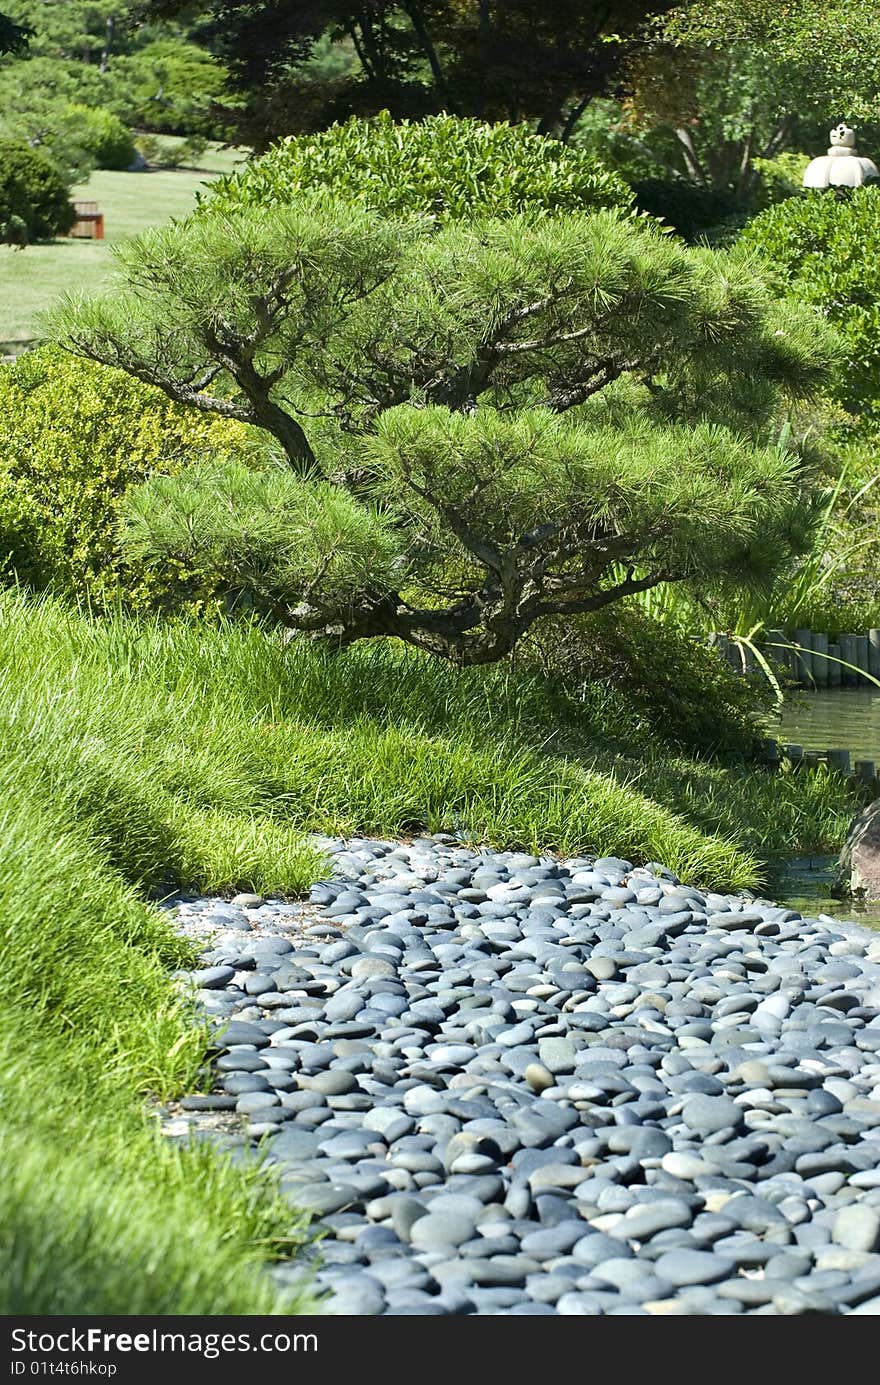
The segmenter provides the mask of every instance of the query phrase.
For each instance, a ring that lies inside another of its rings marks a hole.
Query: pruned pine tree
[[[458,223],[433,232],[415,218],[397,222],[322,198],[283,208],[199,213],[171,228],[150,232],[120,251],[122,286],[104,297],[66,306],[59,324],[68,349],[127,371],[184,403],[251,423],[276,439],[281,463],[196,468],[175,479],[156,477],[130,496],[124,545],[140,561],[194,565],[289,628],[351,640],[390,635],[464,665],[503,658],[541,617],[585,613],[662,582],[760,581],[798,550],[809,521],[809,492],[796,448],[775,444],[784,403],[822,390],[836,349],[818,314],[779,302],[752,258],[684,247],[647,220],[610,213]]]

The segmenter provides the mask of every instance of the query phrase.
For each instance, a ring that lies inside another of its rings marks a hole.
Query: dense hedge
[[[244,447],[252,431],[243,425],[183,408],[155,389],[117,371],[68,355],[55,346],[22,355],[14,364],[0,368],[0,572],[6,580],[16,580],[33,589],[51,588],[76,596],[86,596],[98,605],[115,600],[123,573],[126,602],[140,607],[161,598],[164,590],[157,577],[123,569],[116,538],[118,506],[128,486],[156,473],[173,473],[198,460],[228,456]],[[186,573],[171,572],[179,589],[187,590]]]
[[[0,138],[0,239],[41,240],[66,233],[73,224],[74,214],[68,195],[68,188],[60,171],[48,155],[22,141]],[[16,230],[16,234],[10,235],[9,230]],[[4,235],[3,227],[9,228]]]
[[[619,176],[606,170],[590,155],[533,134],[522,126],[492,125],[445,115],[435,116],[418,123],[393,121],[388,112],[368,121],[355,118],[315,135],[294,137],[281,141],[241,172],[213,183],[208,199],[212,205],[281,205],[292,202],[299,194],[329,188],[337,198],[351,198],[388,215],[420,213],[440,222],[478,212],[491,216],[632,207],[632,192]]]
[[[846,345],[846,368],[840,377],[837,393],[843,405],[857,413],[880,414],[880,280],[875,269],[880,259],[880,187],[870,185],[850,192],[812,191],[770,207],[746,227],[740,240],[762,254],[800,300],[811,303],[836,326]]]

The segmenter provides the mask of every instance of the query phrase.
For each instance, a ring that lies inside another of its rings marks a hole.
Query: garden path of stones
[[[258,1140],[292,1204],[319,1215],[328,1234],[311,1253],[329,1310],[351,1315],[878,1314],[880,1305],[880,939],[827,918],[809,919],[770,903],[687,888],[661,866],[587,857],[566,860],[472,849],[447,836],[411,842],[319,839],[333,861],[332,877],[314,887],[308,907],[256,899],[169,901],[180,931],[212,941],[201,971],[187,974],[217,1026],[216,1094],[185,1099],[186,1123],[229,1110],[237,1127],[211,1133],[241,1156]],[[281,1285],[301,1279],[302,1260],[272,1270]]]

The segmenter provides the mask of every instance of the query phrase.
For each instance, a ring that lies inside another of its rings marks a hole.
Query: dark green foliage
[[[228,113],[243,142],[264,150],[278,135],[321,128],[351,113],[368,116],[387,109],[397,120],[447,112],[489,120],[534,123],[541,132],[568,135],[591,98],[613,85],[626,52],[638,40],[645,18],[669,8],[669,0],[620,0],[599,4],[575,0],[506,0],[438,0],[364,4],[362,0],[201,0],[193,35],[228,65],[235,96]],[[193,16],[193,0],[150,0],[146,13],[158,18]],[[341,50],[341,61],[327,62],[327,43]]]
[[[437,222],[478,214],[493,216],[596,210],[601,207],[631,207],[633,198],[626,184],[589,155],[530,133],[527,129],[438,115],[418,123],[394,122],[386,111],[369,121],[352,119],[319,134],[283,140],[237,175],[215,181],[206,200],[214,210],[287,206],[303,195],[325,190],[341,200],[350,199],[391,217],[420,213]]]
[[[738,200],[732,192],[703,187],[682,179],[664,179],[656,178],[634,183],[633,189],[639,209],[661,219],[687,240],[693,240],[701,233],[738,211]]]
[[[0,61],[0,118],[3,124],[19,124],[39,115],[48,101],[60,105],[71,103],[112,111],[127,127],[223,137],[225,130],[212,111],[212,105],[225,93],[226,71],[213,55],[187,40],[187,24],[145,24],[136,0],[5,0],[15,21],[32,25],[28,52],[14,61]]]
[[[162,37],[118,61],[111,70],[112,107],[128,123],[142,129],[165,133],[224,138],[227,132],[226,120],[215,111],[215,105],[226,92],[226,73],[222,65],[209,53],[179,37]]]
[[[19,218],[25,227],[28,241],[45,240],[67,232],[73,224],[74,214],[68,195],[68,187],[54,162],[40,150],[30,148],[26,143],[0,138],[0,224],[9,223],[11,218]]]
[[[568,623],[554,622],[536,631],[525,656],[549,675],[561,678],[570,695],[584,695],[589,706],[601,695],[606,733],[618,742],[662,744],[680,750],[751,757],[759,753],[763,734],[757,720],[771,709],[772,690],[766,680],[741,678],[711,651],[702,637],[689,637],[633,607],[624,604]]]
[[[838,398],[851,411],[876,417],[880,411],[880,279],[875,269],[880,261],[880,187],[869,185],[853,191],[811,191],[771,207],[750,223],[743,233],[742,244],[759,252],[769,267],[801,301],[811,304],[838,329],[845,347],[845,362],[834,389]]]
[[[105,108],[68,101],[63,97],[33,93],[29,100],[6,110],[1,129],[8,137],[38,148],[53,160],[68,185],[85,181],[96,167],[122,171],[129,167],[136,154],[130,131],[117,116]]]
[[[13,53],[19,53],[26,49],[34,31],[32,27],[16,23],[4,13],[0,13],[0,54]]]

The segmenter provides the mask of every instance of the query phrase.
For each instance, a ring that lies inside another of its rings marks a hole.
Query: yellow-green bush
[[[162,601],[171,584],[198,601],[208,594],[181,569],[157,575],[123,565],[117,542],[118,508],[127,488],[155,474],[173,474],[199,460],[229,458],[253,446],[254,431],[242,424],[181,407],[158,390],[120,371],[76,358],[51,345],[25,355],[0,370],[0,576],[36,590],[50,588],[103,606],[122,597],[126,604],[142,607]]]

